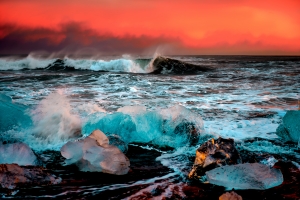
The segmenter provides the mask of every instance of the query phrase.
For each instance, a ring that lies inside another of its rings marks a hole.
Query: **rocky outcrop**
[[[202,176],[203,176],[205,172],[214,168],[226,165],[231,165],[241,163],[242,161],[238,151],[237,150],[234,145],[234,140],[232,139],[225,139],[220,137],[216,140],[213,139],[206,142],[199,147],[196,151],[196,156],[193,167],[188,177],[191,178],[189,179],[194,178],[198,179]]]
[[[174,59],[161,56],[159,56],[155,58],[152,64],[154,69],[155,70],[151,73],[158,74],[162,73],[173,74],[192,74],[196,73],[200,71],[209,71],[213,69],[205,66],[202,66],[189,63]]]
[[[0,164],[12,164],[14,163],[20,165],[34,165],[38,164],[38,161],[36,156],[30,148],[29,146],[24,143],[13,143],[11,144],[0,144]]]
[[[217,185],[226,187],[228,189],[250,189],[263,190],[271,188],[280,185],[283,181],[283,175],[279,169],[271,168],[266,165],[258,163],[246,163],[242,164],[227,166],[220,167],[206,172],[207,179],[209,183]]]
[[[283,118],[282,124],[277,128],[276,133],[277,135],[287,141],[298,142],[300,137],[300,110],[290,110],[292,111],[287,111],[287,112]]]
[[[102,172],[112,174],[120,175],[127,174],[129,170],[130,163],[128,158],[124,155],[118,147],[109,144],[109,140],[107,136],[103,132],[99,130],[95,130],[87,137],[83,139],[76,141],[66,143],[61,149],[61,155],[66,158],[65,162],[67,165],[74,164],[78,166],[79,170],[84,171]]]
[[[0,184],[1,188],[8,189],[13,189],[17,187],[27,187],[31,186],[48,185],[57,184],[61,182],[61,178],[55,176],[55,175],[51,174],[45,169],[41,167],[31,166],[24,166],[22,167],[16,164],[0,164]]]

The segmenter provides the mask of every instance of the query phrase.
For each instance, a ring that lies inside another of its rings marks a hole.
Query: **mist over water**
[[[294,163],[300,163],[299,155],[294,151],[297,147],[271,143],[279,140],[275,132],[286,111],[298,109],[300,78],[300,57],[273,57],[177,56],[173,58],[190,63],[213,68],[214,70],[185,75],[165,73],[153,74],[152,58],[137,58],[119,57],[107,59],[94,59],[64,58],[57,64],[57,58],[36,58],[30,56],[16,59],[0,58],[0,103],[1,113],[1,142],[24,141],[37,153],[45,156],[47,151],[52,150],[57,151],[68,141],[84,137],[97,127],[109,135],[118,134],[129,146],[128,158],[132,158],[132,168],[134,173],[147,165],[152,167],[153,171],[143,171],[141,180],[129,179],[130,175],[124,177],[128,182],[95,183],[91,184],[85,183],[76,188],[72,187],[67,192],[56,188],[54,194],[46,190],[40,196],[68,198],[68,192],[73,192],[83,198],[95,195],[115,196],[108,191],[113,191],[119,195],[115,198],[140,198],[149,193],[154,197],[170,197],[175,194],[182,198],[188,195],[182,190],[188,184],[187,175],[193,163],[196,149],[209,138],[221,136],[225,138],[233,138],[241,149],[251,152],[269,153],[284,156],[291,155]],[[191,142],[187,134],[192,130],[200,134],[196,142]],[[18,194],[31,198],[35,198],[30,192],[22,191]],[[138,160],[138,155],[133,151],[142,152],[146,161]],[[53,69],[53,62],[58,67]]]

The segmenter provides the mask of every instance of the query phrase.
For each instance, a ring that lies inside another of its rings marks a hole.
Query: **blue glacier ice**
[[[197,114],[180,105],[177,105],[173,107],[161,110],[150,111],[141,106],[126,106],[113,113],[95,113],[89,116],[87,121],[83,124],[82,131],[82,135],[86,135],[94,130],[99,129],[103,131],[108,136],[112,134],[118,135],[123,142],[130,143],[134,142],[143,143],[149,143],[163,147],[167,146],[175,148],[189,144],[196,144],[200,136],[204,131],[202,118]]]
[[[283,124],[280,124],[276,131],[276,134],[284,139],[284,140],[296,142],[299,142],[300,138],[300,110],[289,110],[291,111],[287,111],[283,118],[282,123]]]
[[[28,107],[24,105],[20,104],[14,103],[10,97],[0,93],[0,132],[3,132],[8,131],[13,129],[16,130],[21,130],[22,128],[26,128],[31,126],[32,125],[32,121],[29,115],[27,115],[27,111]]]

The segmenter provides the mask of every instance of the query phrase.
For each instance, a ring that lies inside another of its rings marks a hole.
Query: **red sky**
[[[80,0],[53,0],[49,1],[35,0],[0,0],[0,53],[28,53],[32,51],[46,51],[50,52],[69,51],[79,51],[109,54],[132,54],[144,54],[158,52],[164,54],[215,54],[288,55],[300,55],[300,0],[186,0],[182,1],[176,0],[169,1],[159,0]]]

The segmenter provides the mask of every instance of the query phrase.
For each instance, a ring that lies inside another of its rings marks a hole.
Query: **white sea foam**
[[[52,93],[40,102],[39,104],[31,113],[34,125],[34,129],[33,130],[34,134],[46,143],[54,143],[57,141],[66,140],[70,138],[78,136],[81,126],[81,121],[78,115],[72,113],[72,109],[68,99],[63,95],[58,92],[54,92],[56,93]]]

